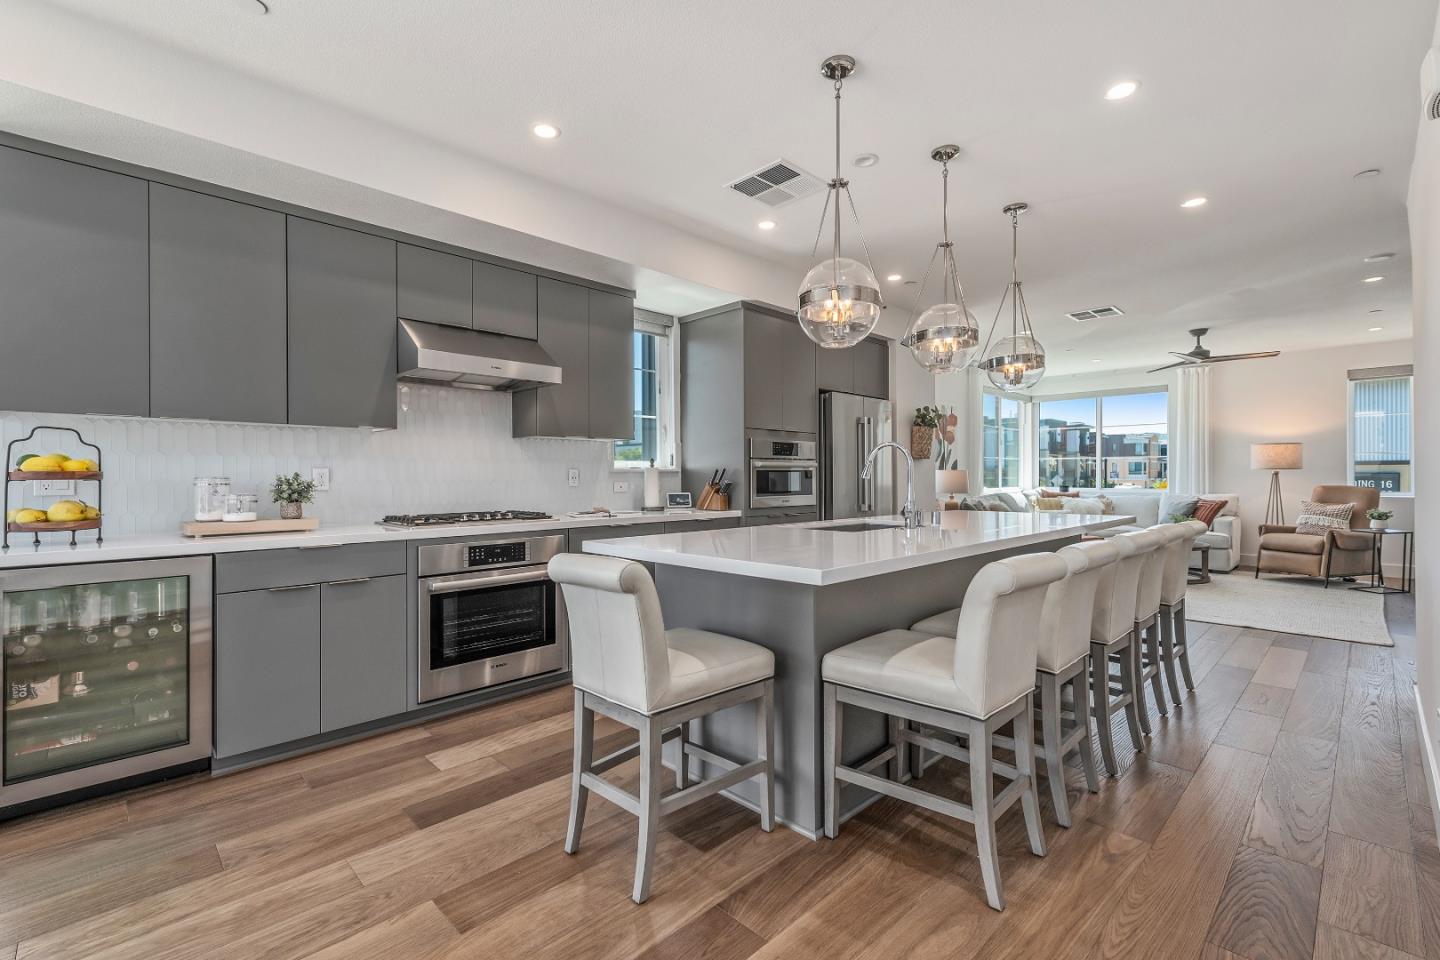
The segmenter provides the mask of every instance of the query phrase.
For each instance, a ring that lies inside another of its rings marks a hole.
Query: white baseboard
[[[1425,705],[1419,693],[1418,685],[1413,685],[1412,690],[1415,701],[1418,733],[1422,744],[1422,760],[1431,812],[1436,822],[1437,836],[1440,836],[1440,804],[1436,802],[1440,797],[1440,782],[1437,782],[1437,766],[1433,742],[1429,731]]]

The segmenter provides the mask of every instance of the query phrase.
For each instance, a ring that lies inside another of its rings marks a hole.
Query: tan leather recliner
[[[1325,578],[1327,587],[1331,578],[1368,575],[1371,571],[1374,540],[1371,534],[1336,530],[1328,531],[1324,536],[1297,533],[1294,525],[1261,524],[1260,541],[1257,557],[1256,578],[1261,572],[1294,574]],[[1342,485],[1321,485],[1314,488],[1310,500],[1322,504],[1354,504],[1350,522],[1352,530],[1368,527],[1367,511],[1379,506],[1379,492],[1376,488]]]

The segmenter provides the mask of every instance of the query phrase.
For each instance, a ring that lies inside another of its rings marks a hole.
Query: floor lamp
[[[1296,442],[1273,442],[1269,443],[1254,443],[1250,444],[1251,469],[1267,469],[1272,471],[1264,523],[1268,525],[1284,525],[1284,510],[1279,475],[1280,470],[1300,469],[1303,465],[1303,444]]]

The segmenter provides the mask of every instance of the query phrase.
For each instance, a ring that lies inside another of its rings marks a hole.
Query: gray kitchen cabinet
[[[855,348],[824,348],[816,347],[815,371],[817,390],[822,391],[854,392],[854,379]]]
[[[471,262],[472,289],[471,311],[469,322],[472,329],[535,340],[539,337],[538,278],[532,274],[480,261]]]
[[[883,399],[889,399],[889,351],[887,342],[871,337],[862,342],[849,351],[854,353],[853,375],[854,379],[853,393]]]
[[[747,309],[743,315],[744,419],[746,429],[784,430],[784,360],[785,338],[782,319]]]
[[[583,553],[583,546],[586,541],[599,539],[612,539],[643,535],[647,533],[661,533],[663,525],[657,525],[639,524],[620,524],[614,525],[573,528],[567,532],[568,553]]]
[[[230,757],[321,733],[320,667],[321,589],[317,584],[217,595],[215,611],[215,746],[217,757]]]
[[[150,263],[149,402],[150,416],[263,423],[287,423],[286,350],[286,217],[278,212],[156,183],[150,186]]]
[[[783,430],[810,433],[818,433],[818,391],[816,383],[816,354],[819,350],[793,318],[781,319],[774,321],[780,324],[782,365],[781,376]]]
[[[589,360],[590,350],[588,289],[577,285],[542,277],[538,282],[539,342],[562,369],[562,383],[514,393],[512,403],[513,433],[515,437],[589,437]]]
[[[294,216],[288,218],[288,369],[289,423],[310,425],[392,427],[397,426],[396,257],[396,241]]]
[[[406,576],[362,578],[326,583],[321,587],[319,670],[320,729],[327,732],[405,712],[406,706]]]
[[[664,524],[664,533],[675,533],[720,530],[736,528],[740,526],[740,518],[721,518],[710,520],[695,520],[669,521]]]
[[[743,523],[747,527],[784,524],[818,521],[818,511],[812,510],[788,513],[757,514],[745,517]]]
[[[0,350],[0,409],[59,413],[145,415],[149,413],[147,181],[8,147],[0,147],[0,323],[5,345]]]
[[[471,328],[471,306],[472,292],[471,261],[464,257],[400,242],[396,247],[396,315],[401,318],[465,328]]]
[[[633,298],[591,289],[588,293],[589,305],[589,361],[588,394],[589,426],[587,436],[598,439],[628,439],[634,437],[634,367],[632,355],[635,320]]]

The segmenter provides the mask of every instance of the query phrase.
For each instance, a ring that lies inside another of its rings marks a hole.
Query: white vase
[[[1372,530],[1382,530],[1387,528],[1388,520],[1371,519],[1369,525]]]

